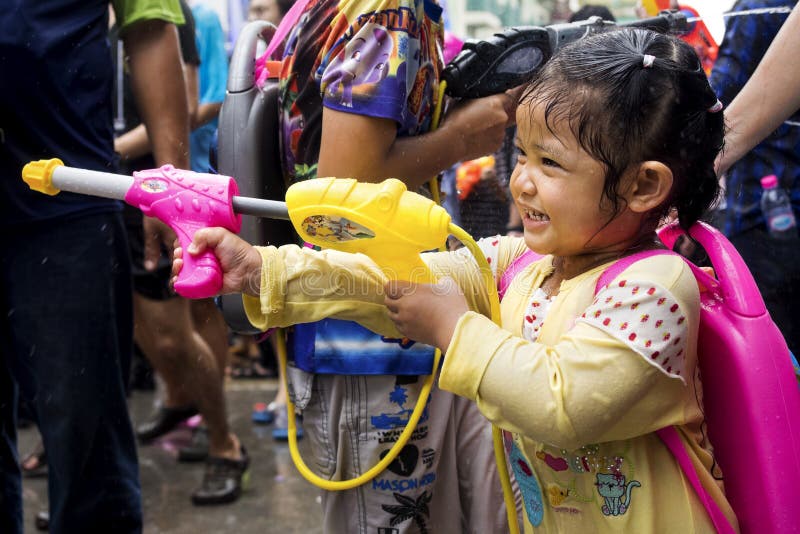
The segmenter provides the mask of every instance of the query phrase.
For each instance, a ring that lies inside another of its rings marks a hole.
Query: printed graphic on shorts
[[[398,454],[398,455],[387,467],[388,470],[400,476],[407,477],[411,475],[414,471],[420,458],[419,448],[412,444],[407,444]],[[381,461],[389,452],[389,448],[381,452],[380,457]]]
[[[427,523],[430,517],[429,504],[433,496],[427,490],[415,499],[409,496],[405,496],[399,493],[393,494],[397,504],[387,504],[381,505],[383,510],[391,514],[390,525],[393,527],[412,520],[421,534],[425,534],[429,533]]]
[[[419,477],[405,478],[398,479],[382,477],[377,477],[371,481],[371,488],[375,491],[380,491],[391,492],[396,495],[411,491],[413,495],[418,489],[430,486],[435,482],[437,477],[435,472],[428,472]]]
[[[431,469],[436,456],[435,450],[428,448],[422,450],[421,460],[426,469]]]
[[[374,238],[375,234],[369,229],[355,222],[343,217],[320,215],[315,215],[305,218],[302,224],[303,229],[307,234],[323,241],[335,243],[349,241],[359,239],[365,239]]]
[[[543,519],[543,500],[542,491],[533,470],[519,449],[516,443],[512,443],[509,460],[522,495],[527,518],[532,525],[536,526],[540,525]]]
[[[601,509],[603,514],[607,516],[616,516],[625,514],[631,505],[631,495],[633,488],[642,486],[638,481],[632,480],[626,483],[626,477],[620,473],[608,474],[598,473],[596,485],[599,495],[604,499],[604,503]]]
[[[688,332],[686,317],[678,304],[670,292],[657,284],[632,280],[620,280],[612,283],[598,293],[593,303],[578,320],[592,325],[624,343],[651,365],[670,377],[677,378],[686,383],[684,353]]]
[[[370,417],[371,423],[375,428],[383,430],[402,428],[407,425],[413,411],[414,406],[408,409],[404,408],[408,400],[407,389],[400,386],[396,386],[389,396],[389,400],[400,408],[397,412],[391,413],[384,413]],[[430,396],[427,400],[418,424],[425,422],[429,417],[428,405],[430,401]]]

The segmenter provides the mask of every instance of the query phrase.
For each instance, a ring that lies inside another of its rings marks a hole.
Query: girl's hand
[[[385,303],[389,311],[389,316],[399,331],[410,339],[438,347],[444,352],[448,347],[459,318],[468,311],[468,306],[465,298],[456,284],[452,279],[446,278],[434,285],[397,281],[389,281],[385,287],[386,294]]]
[[[231,232],[222,228],[205,228],[195,232],[192,243],[187,247],[186,254],[198,255],[210,248],[219,261],[223,276],[223,285],[220,294],[235,293],[243,293],[253,296],[259,296],[260,288],[262,261],[261,255],[254,247]],[[184,252],[176,242],[172,272],[172,283],[174,283],[183,265],[182,257]]]

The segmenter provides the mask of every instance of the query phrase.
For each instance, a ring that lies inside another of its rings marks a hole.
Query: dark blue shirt
[[[21,178],[21,168],[30,160],[58,157],[67,165],[96,170],[114,171],[111,94],[113,75],[108,40],[108,0],[0,0],[0,224],[7,226],[91,212],[119,209],[119,202],[62,192],[54,197],[31,191]]]
[[[760,180],[764,175],[774,174],[778,176],[781,186],[791,194],[792,202],[796,216],[800,218],[800,124],[800,113],[795,112],[791,118],[745,156],[730,169],[727,175],[726,199],[727,207],[722,220],[724,233],[729,236],[736,235],[757,226],[764,226],[764,220],[759,207],[761,192]],[[710,77],[711,83],[723,104],[728,105],[749,79],[788,15],[789,14],[757,14],[727,18],[725,36],[719,48],[719,53]],[[760,8],[795,6],[797,0],[740,0],[732,7],[731,12]]]

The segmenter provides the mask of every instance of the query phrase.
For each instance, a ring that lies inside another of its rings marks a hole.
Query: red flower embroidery
[[[631,341],[633,341],[637,338],[636,333],[631,333],[628,337],[628,339]]]
[[[647,292],[648,295],[653,295],[655,291],[655,287],[652,287],[648,289]]]
[[[659,351],[655,351],[651,356],[651,359],[656,359],[660,354],[660,352]]]
[[[533,323],[536,318],[536,317],[531,315],[527,315],[526,317],[525,315],[525,320],[529,323]]]
[[[620,330],[626,330],[628,326],[628,322],[623,322],[620,327]]]
[[[596,310],[594,313],[594,318],[598,318],[601,314],[601,312],[600,310]]]
[[[610,318],[605,318],[603,321],[603,325],[606,326],[608,326],[610,323]]]
[[[663,341],[666,341],[670,339],[671,335],[668,331],[667,333],[665,333],[663,337]]]
[[[644,314],[643,316],[642,314],[641,321],[642,323],[647,322],[649,319],[649,314]]]
[[[658,328],[663,324],[663,320],[657,320],[655,324],[655,327]]]
[[[673,314],[678,308],[678,304],[676,303],[670,307],[670,310]]]
[[[625,286],[627,282],[626,280],[623,280],[619,282],[619,287],[625,287]]]
[[[645,345],[646,348],[648,348],[652,345],[652,341],[650,340],[646,340]]]
[[[635,286],[632,290],[631,293],[632,295],[636,295],[639,291],[639,286]]]
[[[619,301],[615,303],[613,307],[616,308],[622,307],[620,306],[622,305],[621,301]]]
[[[681,316],[677,321],[678,326],[679,325],[682,324],[685,320],[685,316]]]
[[[637,309],[640,303],[636,302],[631,305],[631,310],[633,310]]]
[[[659,306],[663,305],[666,300],[666,298],[664,297],[662,297],[657,300],[657,305]]]
[[[680,343],[681,339],[680,337],[677,337],[673,343],[673,345],[678,345]]]

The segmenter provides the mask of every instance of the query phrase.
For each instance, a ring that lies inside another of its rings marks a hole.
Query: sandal
[[[27,478],[40,478],[48,476],[48,469],[46,453],[42,441],[40,440],[32,452],[27,455],[22,461],[20,466],[23,476]]]
[[[254,357],[239,355],[235,355],[237,362],[230,367],[230,377],[233,379],[261,379],[274,378],[275,374],[261,364],[258,356]]]

